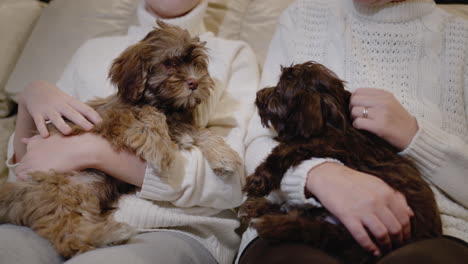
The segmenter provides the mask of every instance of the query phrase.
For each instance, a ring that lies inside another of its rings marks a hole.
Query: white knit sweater
[[[119,206],[115,214],[115,218],[138,228],[142,231],[150,231],[167,229],[185,233],[200,241],[220,263],[232,263],[240,242],[240,237],[234,230],[240,225],[232,208],[239,206],[242,201],[241,186],[245,172],[241,171],[235,176],[225,178],[217,176],[211,169],[198,148],[182,153],[187,161],[182,183],[177,187],[171,186],[166,179],[161,177],[148,166],[141,191],[136,195],[128,195],[120,199]],[[208,104],[199,108],[198,121],[224,136],[227,143],[243,157],[245,152],[244,141],[249,119],[254,111],[253,102],[259,82],[259,74],[254,53],[245,43],[217,38],[211,33],[205,33],[202,20],[207,4],[205,0],[191,12],[180,18],[163,20],[168,23],[178,25],[189,30],[193,34],[200,35],[201,41],[206,41],[209,54],[209,71],[216,85]],[[130,27],[127,35],[99,38],[88,41],[78,50],[57,84],[61,89],[82,101],[89,100],[96,96],[104,97],[116,91],[107,78],[107,72],[112,61],[127,47],[142,39],[155,26],[155,19],[144,7],[142,0],[138,10],[139,25]],[[12,157],[13,149],[11,144],[8,157]],[[10,180],[15,179],[11,169]]]
[[[468,22],[445,12],[437,7],[432,0],[412,0],[387,4],[383,7],[366,7],[354,4],[353,0],[302,0],[294,3],[283,13],[271,43],[262,76],[261,87],[276,85],[280,72],[280,65],[287,66],[309,60],[314,60],[327,66],[347,82],[347,89],[351,92],[360,87],[380,88],[392,92],[409,112],[417,118],[419,130],[411,143],[401,154],[412,157],[433,189],[442,215],[444,233],[468,241],[468,125],[467,117],[468,105]],[[256,113],[250,122],[247,140],[246,166],[248,174],[252,173],[277,143],[272,139],[274,132],[262,127]],[[281,191],[270,198],[283,199],[292,204],[302,204],[316,201],[305,199],[304,189],[307,172],[315,165],[322,163],[325,159],[311,159],[288,171],[283,179]],[[241,251],[256,235],[255,230],[249,229],[243,236]]]

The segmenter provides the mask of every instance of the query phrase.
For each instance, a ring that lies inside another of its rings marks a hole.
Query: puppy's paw
[[[247,177],[246,183],[243,189],[244,192],[249,196],[256,197],[260,197],[268,195],[274,188],[271,179],[272,178],[270,174],[266,171],[260,171],[262,172],[257,172]]]
[[[237,152],[229,148],[224,151],[223,150],[224,155],[214,156],[213,155],[214,158],[210,161],[210,165],[215,173],[216,174],[220,176],[231,176],[242,169],[242,162]]]
[[[262,216],[266,214],[281,214],[281,207],[279,204],[275,204],[271,202],[263,197],[248,197],[246,201],[239,207],[238,217],[244,221],[244,222],[248,222],[250,219],[255,218]]]
[[[136,234],[136,229],[127,224],[122,224],[119,229],[116,229],[112,235],[112,237],[111,241],[109,241],[108,245],[118,245],[126,243],[132,236]]]
[[[177,140],[177,144],[179,148],[179,149],[184,150],[189,150],[193,147],[194,143],[194,138],[191,136],[187,134],[183,134],[185,135],[181,135]]]
[[[117,245],[126,243],[132,236],[136,234],[136,229],[125,223],[121,223],[112,220],[107,222],[107,225],[102,229],[106,232],[101,232],[101,235],[96,239],[97,243],[96,243],[98,247],[104,247],[112,245]]]

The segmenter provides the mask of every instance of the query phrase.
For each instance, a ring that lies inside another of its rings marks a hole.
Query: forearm
[[[342,175],[345,174],[346,167],[341,164],[337,162],[326,161],[319,164],[310,169],[307,173],[305,185],[305,196],[309,198],[314,196],[318,194],[321,190],[317,186],[321,186],[321,182],[323,179],[322,175],[332,174],[338,174]]]
[[[14,154],[14,162],[19,162],[22,158],[26,152],[26,144],[21,141],[23,138],[27,138],[31,137],[34,133],[35,129],[35,125],[33,120],[26,108],[21,101],[18,106],[18,111],[16,124],[15,131],[14,141],[13,141],[15,153]]]
[[[146,166],[146,162],[135,154],[135,153],[123,150],[119,151],[115,150],[108,141],[101,137],[96,135],[92,135],[96,144],[97,153],[94,161],[91,161],[91,167],[100,170],[113,177],[130,184],[140,187],[142,186],[145,174]]]

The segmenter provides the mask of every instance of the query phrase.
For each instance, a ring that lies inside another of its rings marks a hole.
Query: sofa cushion
[[[10,112],[12,104],[7,99],[4,93],[4,88],[7,81],[24,46],[42,9],[39,1],[35,0],[2,0],[0,3],[0,34],[1,34],[0,49],[0,117],[7,116]]]
[[[6,93],[16,101],[16,96],[26,85],[35,80],[45,80],[54,83],[58,80],[70,58],[76,50],[85,40],[100,36],[125,33],[128,27],[135,19],[137,0],[54,0],[44,9],[30,38],[25,47],[5,88]]]

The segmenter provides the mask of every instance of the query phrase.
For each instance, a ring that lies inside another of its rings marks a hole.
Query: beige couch
[[[7,140],[14,127],[14,102],[18,93],[31,81],[41,79],[56,82],[74,51],[87,39],[99,36],[118,34],[124,34],[129,25],[135,23],[135,10],[138,0],[53,0],[49,5],[41,4],[36,0],[0,0],[0,32],[2,41],[0,41],[0,177],[5,176],[6,172],[4,164]],[[232,39],[240,39],[249,43],[257,55],[260,68],[264,60],[270,40],[275,29],[278,16],[292,0],[209,0],[208,12],[205,21],[207,28],[222,37]],[[442,5],[443,8],[468,18],[468,5]]]

